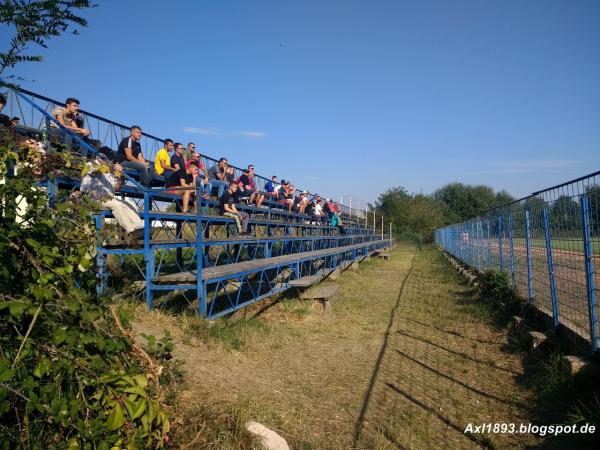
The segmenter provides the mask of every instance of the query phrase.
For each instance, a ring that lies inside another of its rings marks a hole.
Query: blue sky
[[[17,74],[36,81],[22,83],[27,88],[59,100],[74,95],[82,101],[81,107],[123,123],[139,123],[148,133],[183,141],[194,140],[207,156],[227,156],[236,166],[253,162],[261,175],[277,174],[311,190],[338,197],[344,193],[369,202],[390,186],[404,186],[408,191],[429,193],[447,182],[484,183],[519,196],[600,169],[600,1],[520,0],[368,1],[120,1],[112,0],[84,14],[90,25],[77,36],[65,36],[50,42],[42,64],[21,64]],[[0,28],[2,46],[8,30]]]

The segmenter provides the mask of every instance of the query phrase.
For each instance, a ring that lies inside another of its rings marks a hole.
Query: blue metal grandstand
[[[347,234],[339,234],[339,229],[317,221],[305,215],[289,212],[281,205],[272,202],[269,209],[243,205],[237,208],[250,214],[251,237],[238,238],[234,220],[217,214],[218,201],[200,199],[200,192],[195,192],[199,203],[196,214],[181,213],[180,197],[167,193],[165,189],[152,189],[141,186],[131,172],[119,194],[122,199],[135,205],[145,223],[144,239],[136,243],[104,238],[109,234],[114,234],[111,211],[103,210],[94,216],[98,237],[96,265],[99,295],[111,288],[118,289],[136,282],[143,290],[148,308],[152,308],[169,292],[193,292],[199,314],[210,319],[229,313],[259,300],[290,289],[292,281],[307,277],[324,278],[332,271],[392,245],[391,236],[383,231],[383,222],[379,231],[374,215],[371,227],[366,212],[344,208],[342,212]],[[50,111],[61,103],[26,90],[11,90],[9,102],[24,122],[22,131],[35,133],[53,123],[70,135],[79,147],[95,155],[96,149],[65,128],[51,116]],[[82,110],[88,128],[109,147],[115,148],[120,140],[127,135],[130,128]],[[64,194],[79,186],[80,179],[72,177],[60,176],[45,182],[51,201],[60,201]],[[146,158],[151,159],[162,145],[163,139],[144,133],[142,142]],[[257,176],[259,190],[268,179]],[[217,161],[204,155],[205,166]],[[28,115],[24,106],[31,108]]]

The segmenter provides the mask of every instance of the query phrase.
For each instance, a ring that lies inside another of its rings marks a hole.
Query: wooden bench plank
[[[339,285],[330,285],[328,286],[319,286],[314,289],[304,292],[301,296],[302,299],[326,300],[332,297],[338,293],[340,288]]]
[[[305,276],[297,279],[291,280],[289,284],[290,284],[291,287],[309,287],[319,282],[322,278],[321,276],[314,275],[312,276]]]
[[[372,243],[357,244],[333,248],[293,254],[275,257],[242,262],[233,264],[227,264],[214,267],[203,268],[202,273],[202,279],[207,280],[234,275],[243,272],[291,263],[295,262],[299,260],[315,258],[362,247]],[[196,271],[189,271],[166,275],[163,275],[153,279],[153,283],[162,284],[187,283],[196,283]]]

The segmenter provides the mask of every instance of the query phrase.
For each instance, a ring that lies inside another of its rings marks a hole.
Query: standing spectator
[[[173,140],[169,139],[165,139],[164,143],[164,147],[159,150],[156,155],[154,163],[156,175],[163,175],[164,172],[166,178],[175,171],[177,170],[171,166],[171,156],[168,154],[174,150],[174,145]]]
[[[149,186],[154,176],[154,166],[151,166],[144,158],[142,154],[141,146],[139,141],[141,137],[142,133],[141,127],[135,125],[130,128],[130,137],[123,139],[119,145],[117,152],[117,162],[119,162],[123,168],[130,169],[137,171],[140,176],[140,182],[145,186]]]
[[[182,195],[182,213],[188,213],[190,197],[195,196],[195,179],[198,174],[198,167],[196,163],[192,161],[187,168],[182,168],[170,175],[166,182],[165,187],[173,189],[165,191],[168,193],[174,195]],[[197,204],[197,199],[194,198],[194,213],[196,212]]]
[[[235,220],[238,232],[238,237],[246,237],[250,235],[247,232],[249,216],[246,212],[241,212],[237,210],[235,205],[236,201],[236,192],[238,188],[238,183],[234,181],[229,183],[229,187],[220,198],[220,207],[219,211],[221,215],[232,218]]]
[[[115,198],[115,192],[119,191],[121,185],[121,181],[117,174],[123,170],[120,164],[111,165],[101,158],[96,158],[93,162],[87,163],[87,173],[83,176],[80,187],[80,192],[88,195],[103,206],[111,210],[117,222],[128,234],[127,238],[131,240],[139,240],[144,238],[144,222],[140,217],[138,212],[131,204]]]
[[[228,168],[227,158],[221,157],[218,163],[214,165],[209,169],[208,174],[208,178],[214,188],[216,187],[218,190],[217,194],[218,198],[221,198],[227,186],[226,176],[227,166]]]
[[[175,148],[175,154],[171,158],[171,165],[175,171],[186,167],[186,159],[184,154],[183,145],[179,142],[174,144]]]

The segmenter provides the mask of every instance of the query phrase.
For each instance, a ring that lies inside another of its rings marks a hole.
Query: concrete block
[[[563,354],[562,359],[571,374],[574,375],[580,371],[584,367],[589,363],[587,361],[577,356],[564,356]]]
[[[529,333],[531,341],[531,345],[532,349],[534,349],[541,345],[547,338],[547,336],[543,333],[535,331],[534,331],[529,332]]]

